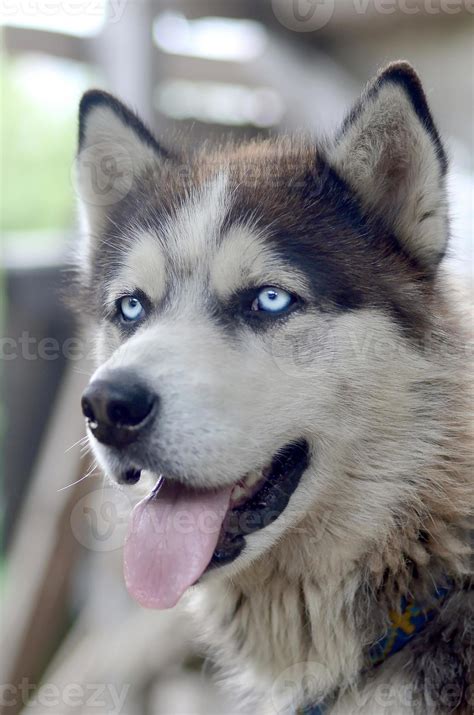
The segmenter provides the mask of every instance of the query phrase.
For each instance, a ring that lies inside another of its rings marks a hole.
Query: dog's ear
[[[447,169],[447,158],[429,109],[419,77],[407,62],[397,62],[388,66],[369,85],[346,119],[329,155],[334,166],[359,197],[365,209],[378,215],[388,226],[408,253],[429,273],[433,272],[444,254],[448,237],[445,189],[445,177]]]
[[[88,232],[95,235],[99,233],[112,213],[115,206],[127,196],[132,189],[137,178],[151,165],[156,166],[170,157],[169,153],[161,147],[151,133],[138,116],[112,95],[100,90],[91,90],[83,95],[79,109],[79,146],[76,167],[76,182],[80,201],[87,223]]]

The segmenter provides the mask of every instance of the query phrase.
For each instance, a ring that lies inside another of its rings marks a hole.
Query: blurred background
[[[1,269],[0,273],[1,383],[0,417],[2,486],[0,579],[2,594],[0,712],[123,713],[130,715],[220,714],[241,711],[212,681],[212,662],[202,660],[192,638],[192,628],[180,613],[148,613],[133,605],[124,590],[120,565],[127,497],[104,485],[97,474],[65,490],[91,469],[83,449],[79,396],[93,368],[87,344],[77,340],[76,326],[59,295],[69,280],[68,265],[77,237],[73,172],[77,127],[77,106],[82,92],[94,85],[105,88],[130,103],[164,140],[178,127],[182,142],[194,145],[208,138],[263,136],[289,130],[325,134],[333,132],[369,77],[388,60],[407,58],[419,71],[451,158],[452,250],[448,260],[463,279],[472,281],[474,170],[474,4],[468,0],[51,0],[1,0],[1,38]]]

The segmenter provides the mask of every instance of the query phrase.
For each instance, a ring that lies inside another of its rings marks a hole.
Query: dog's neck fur
[[[335,550],[328,540],[322,539],[310,518],[300,525],[301,537],[292,535],[236,578],[210,583],[195,590],[192,603],[197,610],[205,641],[217,655],[232,689],[264,702],[271,699],[277,712],[278,689],[285,677],[292,682],[294,702],[299,706],[318,702],[354,686],[363,687],[367,648],[381,636],[389,623],[389,611],[399,607],[401,594],[414,594],[429,601],[437,579],[444,580],[448,569],[450,578],[461,579],[467,550],[461,523],[457,535],[443,518],[434,517],[428,542],[421,538],[416,519],[401,539],[397,533],[387,538],[384,548],[376,548],[359,559],[349,557],[348,549]]]

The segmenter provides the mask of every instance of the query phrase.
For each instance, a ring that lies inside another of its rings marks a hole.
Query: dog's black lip
[[[263,485],[256,494],[244,503],[231,509],[227,513],[223,523],[218,543],[210,563],[206,571],[231,563],[241,554],[246,544],[246,536],[268,526],[276,520],[286,508],[291,497],[298,485],[303,474],[309,465],[309,446],[305,438],[287,445],[273,458],[268,475]]]

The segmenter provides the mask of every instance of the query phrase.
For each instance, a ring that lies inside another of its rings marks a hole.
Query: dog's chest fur
[[[263,715],[278,713],[296,713],[298,705],[325,702],[331,715],[361,715],[386,713],[396,715],[454,712],[463,715],[470,713],[469,688],[472,676],[474,601],[467,577],[465,588],[453,596],[442,614],[401,651],[373,669],[367,666],[367,651],[388,627],[389,613],[397,608],[403,585],[419,570],[418,594],[429,603],[432,578],[441,578],[449,562],[457,562],[461,573],[469,568],[465,543],[467,533],[462,526],[457,533],[439,522],[432,531],[430,544],[420,543],[417,533],[408,529],[403,536],[377,549],[366,559],[358,559],[351,548],[337,550],[331,537],[326,538],[303,522],[300,534],[280,545],[271,555],[256,562],[236,581],[212,582],[197,588],[191,595],[189,603],[203,640],[218,664],[218,673],[233,691]],[[321,556],[314,553],[315,540]],[[428,563],[431,570],[423,572]]]

